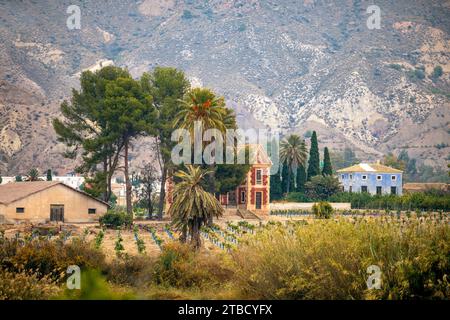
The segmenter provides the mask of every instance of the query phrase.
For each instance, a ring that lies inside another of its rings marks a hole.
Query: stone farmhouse
[[[402,171],[397,169],[382,165],[378,163],[374,164],[365,163],[361,163],[344,169],[337,170],[339,180],[346,192],[367,192],[373,195],[385,195],[387,194],[402,195],[403,192],[402,187]]]
[[[108,208],[108,204],[93,197],[62,182],[56,181],[38,181],[34,182],[24,182],[10,183],[0,186],[0,222],[19,222],[23,221],[35,223],[43,223],[53,221],[76,223],[91,222],[98,221],[99,217],[106,213]]]

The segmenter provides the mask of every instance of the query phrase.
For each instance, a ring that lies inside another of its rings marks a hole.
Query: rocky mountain
[[[225,97],[228,105],[235,108],[241,127],[266,127],[276,130],[301,133],[313,129],[318,130],[320,146],[328,146],[337,151],[347,146],[354,148],[361,159],[376,159],[388,152],[398,153],[403,148],[421,163],[443,168],[450,159],[450,0],[379,0],[375,1],[349,0],[218,0],[64,1],[38,0],[6,1],[0,3],[0,172],[9,174],[24,173],[33,165],[45,171],[49,166],[60,173],[72,170],[74,164],[60,156],[64,146],[57,143],[50,120],[59,115],[59,104],[70,96],[72,86],[77,88],[80,71],[112,64],[127,67],[136,77],[158,65],[178,67],[186,72],[193,84],[209,87]],[[66,26],[68,5],[79,5],[82,28],[71,30]],[[380,29],[369,29],[367,21],[375,13],[366,10],[375,3],[380,9]],[[135,157],[144,159],[149,151],[147,145],[135,151]]]

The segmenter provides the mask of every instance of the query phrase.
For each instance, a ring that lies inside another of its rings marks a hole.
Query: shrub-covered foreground
[[[394,221],[389,218],[378,219],[340,220],[320,220],[308,225],[288,228],[276,226],[259,233],[235,254],[236,285],[250,298],[285,299],[399,299],[450,298],[450,225],[415,219],[400,221]],[[367,282],[369,275],[366,269],[372,265],[379,266],[381,273],[381,289],[368,290]]]
[[[75,239],[66,243],[56,241],[34,240],[23,243],[16,240],[0,239],[0,299],[131,299],[135,298],[150,299],[446,299],[450,298],[450,226],[438,216],[431,218],[393,218],[388,216],[380,218],[343,218],[326,220],[318,219],[309,223],[269,224],[256,230],[254,235],[243,236],[239,248],[228,253],[203,250],[195,253],[190,247],[174,242],[165,244],[160,255],[153,258],[145,255],[121,257],[109,261],[94,244]],[[82,270],[81,290],[65,290],[65,269],[72,264],[78,264]],[[381,288],[368,290],[367,281],[370,275],[366,271],[370,265],[378,266],[381,273]]]

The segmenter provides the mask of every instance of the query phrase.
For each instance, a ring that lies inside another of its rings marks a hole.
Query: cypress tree
[[[311,144],[309,157],[307,173],[307,180],[310,181],[313,176],[316,176],[321,174],[320,169],[320,161],[318,144],[316,131],[313,131],[311,138]]]
[[[275,174],[271,175],[270,180],[270,199],[272,199],[276,200],[281,199],[283,194],[282,189],[281,175],[282,171],[282,166],[280,163],[279,168],[279,169]],[[275,138],[271,140],[273,141],[268,143],[268,147],[267,149],[270,157],[272,161],[278,163],[279,151],[278,144]]]
[[[330,157],[329,152],[327,147],[325,147],[324,150],[324,163],[322,173],[322,175],[332,175],[333,171]]]
[[[281,172],[277,172],[276,174],[271,176],[270,179],[270,199],[276,200],[282,198],[282,191],[281,176]]]
[[[296,192],[301,192],[303,193],[305,191],[306,175],[305,167],[301,164],[300,164],[297,169],[296,178]]]
[[[49,169],[47,171],[47,181],[52,181],[52,171],[53,170]]]

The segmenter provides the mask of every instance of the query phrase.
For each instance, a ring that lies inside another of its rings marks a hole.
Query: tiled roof
[[[79,190],[73,188],[59,181],[36,181],[32,182],[17,182],[0,185],[0,204],[9,204],[11,203],[27,197],[31,195],[61,184],[62,185],[76,192],[78,192],[93,199],[108,205],[107,203],[95,198],[88,194]]]
[[[402,173],[403,171],[383,165],[376,163],[377,164],[362,163],[345,168],[336,171],[339,173],[356,172],[364,172],[383,173]]]

